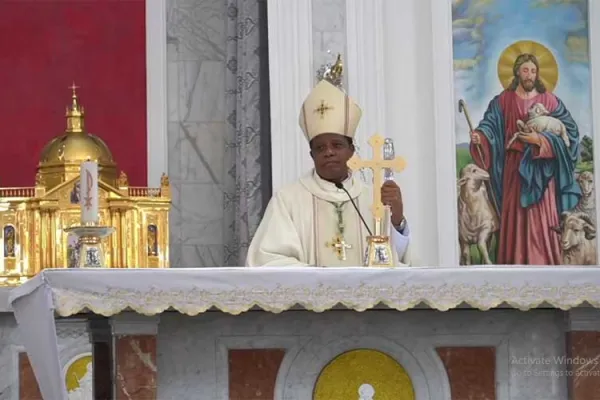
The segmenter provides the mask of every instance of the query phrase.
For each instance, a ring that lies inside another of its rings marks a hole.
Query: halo
[[[546,47],[538,42],[527,40],[523,40],[514,43],[505,48],[498,60],[498,77],[504,89],[507,89],[513,80],[513,68],[515,60],[520,54],[527,53],[535,55],[539,64],[539,75],[540,79],[546,88],[551,92],[555,89],[559,77],[558,64],[552,52]]]

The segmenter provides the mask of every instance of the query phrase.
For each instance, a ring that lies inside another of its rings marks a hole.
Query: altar
[[[359,388],[375,390],[374,398],[425,399],[587,399],[600,384],[600,374],[597,369],[600,314],[592,307],[600,304],[600,272],[593,268],[577,267],[560,269],[527,267],[374,269],[370,268],[281,268],[271,267],[144,270],[110,269],[46,270],[11,292],[9,301],[19,326],[21,338],[44,399],[67,399],[64,376],[65,338],[56,335],[62,323],[79,323],[87,329],[93,351],[95,398],[134,399],[318,399],[359,398]]]

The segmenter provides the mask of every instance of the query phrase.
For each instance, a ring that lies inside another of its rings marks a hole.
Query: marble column
[[[568,315],[566,343],[567,356],[565,360],[565,368],[568,379],[569,400],[600,400],[600,311],[593,309],[586,309],[582,308],[571,310]]]
[[[219,0],[167,0],[167,34],[168,166],[172,195],[172,206],[169,217],[170,229],[170,267],[215,267],[223,264],[223,225],[224,179],[231,166],[223,163],[226,151],[226,119],[228,115],[225,104],[225,85],[228,1]]]
[[[119,400],[139,399],[152,400],[157,398],[157,365],[156,361],[157,349],[158,317],[147,317],[136,314],[124,313],[110,318],[110,323],[112,330],[112,339],[114,359],[113,363],[114,367],[114,399]]]
[[[93,399],[97,400],[113,398],[113,357],[111,329],[108,318],[92,316],[88,321],[88,330],[90,343],[92,344],[93,380]]]

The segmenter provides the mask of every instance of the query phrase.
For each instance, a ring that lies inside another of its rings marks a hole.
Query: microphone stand
[[[364,219],[360,211],[347,190],[343,185],[343,184],[338,182],[336,183],[335,184],[336,188],[343,190],[345,192],[353,206],[364,225],[366,229],[370,236],[374,236],[373,235],[368,225]]]
[[[367,238],[367,250],[365,256],[364,265],[370,267],[394,267],[393,261],[394,259],[390,242],[389,231],[391,220],[391,212],[389,206],[386,206],[384,215],[385,221],[376,221],[376,234],[374,235],[365,220],[353,199],[342,183],[336,182],[335,187],[345,192],[369,234]]]

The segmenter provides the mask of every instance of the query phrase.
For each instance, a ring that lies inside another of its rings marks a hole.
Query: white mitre
[[[362,115],[362,111],[358,105],[344,92],[326,80],[321,80],[314,88],[303,103],[299,118],[299,124],[309,142],[315,137],[321,134],[328,133],[334,133],[353,138]]]

